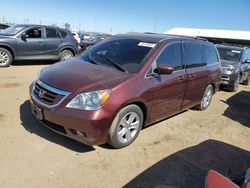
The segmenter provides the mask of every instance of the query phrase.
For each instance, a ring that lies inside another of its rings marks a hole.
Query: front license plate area
[[[40,120],[43,120],[43,113],[42,109],[33,104],[31,105],[32,111],[32,112],[36,117],[37,118]]]

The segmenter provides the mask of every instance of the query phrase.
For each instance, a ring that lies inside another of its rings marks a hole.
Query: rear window
[[[50,28],[46,28],[46,37],[49,38],[56,38],[57,36],[57,30],[55,29]]]
[[[58,30],[59,33],[62,38],[64,38],[68,35],[67,34],[66,32],[62,30]]]
[[[187,68],[191,68],[200,67],[205,65],[205,63],[203,63],[201,47],[200,43],[190,42],[185,42],[184,44],[185,58],[186,66]]]
[[[207,65],[217,63],[219,60],[215,47],[211,45],[206,44],[202,44],[202,48],[204,56],[204,59]]]

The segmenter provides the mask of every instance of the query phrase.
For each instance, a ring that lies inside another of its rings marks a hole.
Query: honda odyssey
[[[32,112],[45,126],[59,133],[89,145],[101,144],[107,142],[115,148],[121,148],[129,145],[135,140],[142,128],[192,107],[204,110],[209,106],[213,95],[218,89],[221,76],[221,66],[217,50],[214,45],[204,39],[153,34],[120,34],[107,39],[88,49],[77,57],[52,65],[41,70],[35,81],[31,84],[30,89]]]

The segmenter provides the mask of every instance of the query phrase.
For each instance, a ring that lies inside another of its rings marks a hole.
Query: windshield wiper
[[[106,60],[116,67],[118,69],[121,71],[128,73],[128,71],[122,67],[122,66],[117,63],[116,64],[116,60],[115,62],[112,58],[104,56],[105,55],[99,54],[97,52],[97,56],[98,55]]]

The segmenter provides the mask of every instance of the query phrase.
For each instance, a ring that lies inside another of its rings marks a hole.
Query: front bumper
[[[68,108],[67,109],[63,103],[57,106],[54,106],[51,108],[44,107],[41,103],[37,103],[32,95],[33,83],[30,87],[30,92],[31,98],[30,100],[33,114],[35,114],[38,119],[43,125],[56,132],[68,137],[85,144],[90,145],[96,145],[106,143],[108,135],[108,131],[113,120],[112,114],[104,109],[100,109],[95,111],[88,111]],[[39,108],[39,115],[37,115],[37,112]]]
[[[221,79],[220,85],[221,84],[222,85],[226,85],[230,86],[233,85],[237,77],[237,74],[222,74]]]

